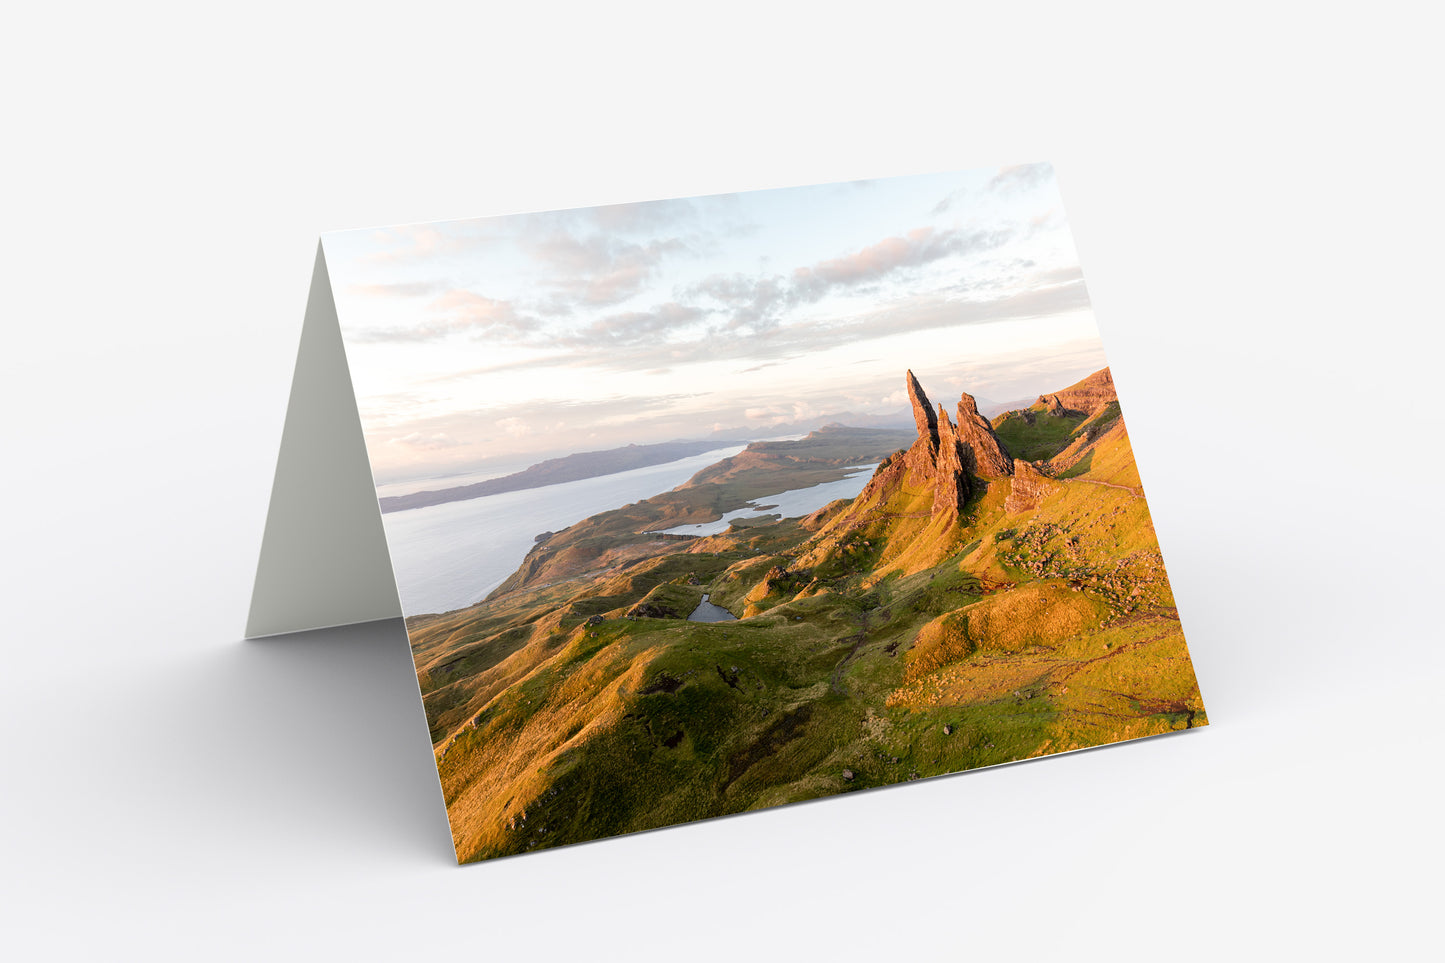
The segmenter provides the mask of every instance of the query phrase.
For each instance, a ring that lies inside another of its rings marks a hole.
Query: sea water
[[[559,484],[384,514],[383,518],[404,612],[407,616],[453,610],[479,602],[518,568],[540,533],[558,531],[598,513],[630,504],[675,488],[701,470],[746,448],[739,444],[658,465]],[[756,504],[728,514],[728,518],[775,514],[793,518],[807,514],[838,498],[853,498],[867,482],[871,465],[850,468],[854,473],[841,480],[761,498]],[[727,530],[727,520],[667,530],[683,534],[709,534]]]
[[[762,497],[737,510],[726,513],[717,521],[698,524],[686,524],[658,531],[665,534],[677,534],[701,536],[718,534],[727,531],[733,519],[745,520],[776,516],[783,518],[803,517],[837,499],[852,499],[862,491],[876,466],[870,464],[844,468],[850,474],[839,480]]]

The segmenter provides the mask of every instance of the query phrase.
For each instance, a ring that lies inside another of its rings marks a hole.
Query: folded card
[[[1050,166],[1038,165],[648,202],[326,234],[319,248],[247,635],[404,615],[459,861],[507,855],[1200,726],[1207,722],[1126,429]]]

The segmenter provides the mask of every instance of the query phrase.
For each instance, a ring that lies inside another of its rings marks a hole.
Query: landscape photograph
[[[523,214],[325,235],[326,258],[458,861],[506,856],[1199,727],[1208,723],[1124,420],[1051,167],[1031,165]]]

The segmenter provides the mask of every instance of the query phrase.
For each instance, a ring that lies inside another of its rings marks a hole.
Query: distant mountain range
[[[380,498],[381,512],[388,513],[503,493],[564,483],[674,461],[725,446],[724,441],[715,438],[705,440],[675,441],[646,445],[631,445],[609,450],[581,452],[546,460],[519,472],[475,483],[448,488]]]

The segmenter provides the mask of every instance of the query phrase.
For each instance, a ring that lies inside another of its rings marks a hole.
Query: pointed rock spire
[[[965,464],[966,468],[983,477],[1001,477],[1013,474],[1013,462],[988,420],[979,413],[975,398],[964,391],[958,405],[958,436],[961,443],[972,454],[972,464]]]
[[[938,428],[937,421],[930,402],[910,368],[906,375],[906,386],[910,399],[920,439],[927,439],[932,447],[936,449],[938,438]]]
[[[945,408],[940,403],[937,416],[939,443],[935,465],[937,472],[932,512],[936,515],[946,512],[959,513],[971,490],[964,464],[964,450],[954,426],[950,423]]]
[[[950,513],[957,515],[971,490],[967,474],[963,468],[963,454],[957,434],[941,404],[936,412],[915,376],[910,369],[905,380],[919,436],[903,456],[903,469],[913,480],[912,485],[931,484],[933,491],[932,514]]]

